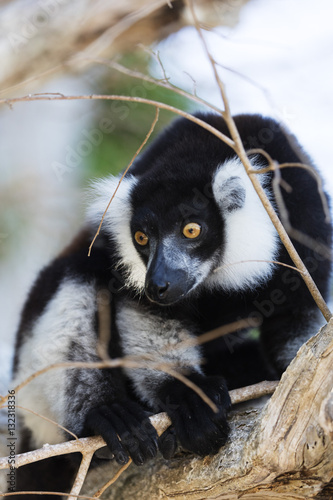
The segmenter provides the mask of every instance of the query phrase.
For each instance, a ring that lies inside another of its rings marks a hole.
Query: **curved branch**
[[[20,467],[28,464],[34,461],[37,461],[54,456],[58,456],[70,453],[83,452],[88,454],[95,451],[107,445],[100,435],[94,437],[82,438],[54,445],[45,445],[40,449],[20,454],[16,456],[16,467]],[[231,400],[234,405],[238,403],[270,394],[276,389],[278,382],[264,382],[243,388],[230,391]],[[171,421],[166,413],[160,413],[149,417],[159,436],[171,425]],[[8,457],[0,458],[0,470],[10,468],[8,461]]]

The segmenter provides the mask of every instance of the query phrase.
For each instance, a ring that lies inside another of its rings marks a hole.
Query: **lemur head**
[[[121,265],[127,277],[127,284],[137,291],[143,291],[150,300],[161,305],[171,305],[184,299],[194,292],[203,288],[219,287],[228,290],[238,290],[259,285],[271,275],[273,265],[267,261],[275,260],[277,246],[276,233],[239,159],[215,137],[199,127],[179,119],[140,159],[134,166],[133,173],[124,178],[111,205],[104,222],[104,230],[115,242]],[[95,184],[94,191],[95,195],[89,213],[97,223],[118,183],[118,178],[111,177]]]

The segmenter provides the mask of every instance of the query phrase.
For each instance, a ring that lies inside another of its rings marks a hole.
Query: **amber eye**
[[[135,240],[139,245],[143,246],[147,245],[148,241],[149,240],[147,235],[141,231],[137,231],[134,236]]]
[[[199,224],[195,223],[188,223],[183,229],[183,235],[187,238],[193,239],[198,237],[200,235],[201,231],[201,227]]]

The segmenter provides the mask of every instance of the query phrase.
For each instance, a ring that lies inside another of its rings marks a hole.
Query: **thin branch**
[[[169,82],[169,78],[167,76],[164,66],[162,62],[162,60],[160,56],[160,52],[158,51],[155,53],[153,50],[152,53],[157,61],[161,69],[164,76],[165,82],[167,83]],[[149,48],[148,50],[150,50]]]
[[[332,260],[332,256],[331,249],[326,245],[317,241],[313,238],[305,233],[293,227],[290,221],[289,214],[280,187],[281,186],[288,190],[289,185],[285,186],[281,177],[280,168],[274,168],[274,177],[272,183],[275,198],[283,224],[290,237],[324,257],[325,259]],[[326,214],[326,222],[330,220],[329,210],[326,198],[324,192],[318,182],[318,192],[321,198],[323,209]],[[313,174],[313,170],[309,167],[300,163],[298,166],[307,170]],[[282,168],[284,168],[295,165],[285,163],[287,164],[282,164]],[[316,180],[317,176],[312,175]]]
[[[104,300],[99,300],[97,305],[99,326],[98,331],[98,339],[97,346],[96,350],[99,357],[103,360],[109,360],[108,347],[111,336],[111,317],[110,306],[111,294],[106,289],[105,291],[108,295],[108,299],[105,304]]]
[[[240,78],[244,80],[253,86],[259,89],[264,95],[266,99],[270,106],[274,109],[278,108],[277,107],[272,95],[268,90],[268,89],[261,85],[256,81],[244,74],[240,72],[229,66],[224,65],[215,61],[216,66],[217,66],[229,72],[234,74]]]
[[[242,388],[236,389],[229,391],[230,398],[233,405],[250,400],[259,398],[265,396],[270,395],[274,392],[278,385],[280,381],[264,381],[259,383],[248,386]]]
[[[109,359],[103,361],[97,362],[69,362],[55,363],[47,366],[35,372],[29,376],[14,388],[14,391],[17,392],[34,380],[36,378],[51,370],[60,368],[67,369],[75,369],[79,368],[92,369],[115,368],[124,366],[131,368],[137,368],[141,366],[139,360],[141,356],[128,356],[128,357]],[[8,401],[9,395],[8,393],[6,396],[0,396],[0,408]]]
[[[247,150],[247,155],[258,154],[262,154],[267,160],[270,166],[263,168],[250,170],[248,173],[255,174],[262,174],[270,172],[275,172],[280,169],[296,167],[297,168],[301,168],[309,172],[316,181],[318,193],[321,199],[322,205],[325,215],[325,222],[329,223],[331,219],[330,211],[327,199],[324,192],[323,185],[323,181],[320,175],[314,168],[309,165],[299,162],[287,162],[280,164],[271,158],[270,154],[263,149],[257,148],[256,149]]]
[[[261,262],[270,263],[278,265],[289,268],[303,275],[303,271],[294,266],[278,261],[272,260],[254,259],[248,260],[236,261],[231,263],[227,265],[222,265],[216,268],[213,272],[217,272],[221,269],[230,267],[235,265],[240,264],[251,262]]]
[[[193,97],[198,98],[197,91],[197,83],[193,76],[188,72],[187,71],[183,71],[184,74],[188,76],[191,80],[193,85]],[[219,109],[217,108],[214,106],[215,109]],[[221,112],[221,110],[218,111]]]
[[[36,94],[7,99],[0,99],[0,105],[5,104],[9,106],[19,102],[42,101],[74,100],[106,100],[130,102],[145,104],[169,111],[179,115],[197,124],[210,132],[226,144],[233,149],[235,149],[235,142],[229,137],[213,127],[206,122],[187,112],[165,103],[145,98],[119,95],[98,95],[94,94],[88,95],[74,95],[68,96],[59,94],[54,95],[46,93],[44,94]]]
[[[45,445],[41,448],[37,450],[31,451],[16,455],[15,460],[15,466],[18,468],[25,465],[52,457],[66,455],[64,454],[71,453],[93,452],[107,445],[101,436],[94,436],[92,437],[81,438],[78,440],[74,440],[52,445]],[[10,468],[10,464],[8,462],[8,457],[0,458],[0,470]]]
[[[14,496],[16,497],[18,495],[23,497],[27,496],[29,499],[31,495],[38,495],[57,496],[61,499],[65,497],[68,497],[69,493],[63,492],[41,491],[15,491],[17,492],[12,492],[2,493],[1,491],[0,496],[3,497],[9,497]],[[85,495],[75,495],[75,499],[93,500],[93,497]]]
[[[274,194],[283,224],[290,237],[324,257],[325,259],[332,260],[332,255],[330,247],[317,241],[305,233],[296,229],[291,225],[288,212],[284,202],[280,187],[281,186],[290,193],[292,188],[281,178],[280,169],[296,167],[304,169],[310,173],[316,181],[318,193],[321,199],[323,210],[325,214],[325,222],[328,223],[331,219],[329,205],[323,189],[323,182],[319,174],[309,165],[298,162],[294,162],[279,164],[265,151],[261,149],[253,149],[248,151],[246,155],[260,154],[265,157],[269,164],[266,168],[254,169],[248,171],[249,174],[264,174],[270,172],[274,172],[274,178],[272,184]]]
[[[91,244],[88,252],[88,256],[92,255],[91,254],[92,247],[94,243],[100,232],[104,219],[109,208],[119,188],[122,181],[135,160],[147,142],[151,135],[154,129],[159,117],[159,109],[160,108],[156,107],[156,112],[154,120],[144,140],[138,149],[127,167],[122,175],[112,196],[104,212],[100,222],[99,226]]]
[[[56,426],[61,429],[65,432],[72,436],[75,440],[79,439],[77,435],[55,421],[28,408],[18,405],[15,404],[15,408],[19,408],[20,409],[28,412],[35,415],[44,420]]]
[[[107,445],[101,436],[94,436],[68,441],[63,443],[52,445],[45,445],[40,449],[16,455],[16,467],[18,468],[34,461],[38,461],[55,456],[59,456],[71,453],[87,453],[94,452]],[[231,399],[233,405],[251,399],[255,399],[273,392],[279,382],[266,382],[268,381],[243,388],[232,390],[229,392]],[[158,434],[161,435],[172,423],[165,412],[149,417]],[[10,468],[8,461],[8,457],[0,458],[0,470]]]
[[[247,156],[236,128],[230,132],[236,144],[237,152],[240,158],[259,197],[282,241],[296,267],[302,272],[302,277],[312,296],[327,322],[332,318],[332,314],[319,290],[295,248],[286,230],[277,215],[260,182],[255,174],[249,172],[252,168],[251,164]]]
[[[222,110],[216,106],[215,106],[202,98],[198,97],[195,92],[192,94],[182,89],[171,83],[170,83],[168,79],[158,80],[144,74],[135,70],[132,70],[126,67],[115,61],[99,58],[97,59],[93,58],[88,59],[93,62],[107,66],[116,70],[117,71],[130,77],[142,80],[148,82],[165,89],[171,90],[181,96],[191,100],[199,104],[203,105],[220,114]],[[192,77],[187,73],[192,80],[195,84],[195,82]]]
[[[10,86],[4,89],[0,89],[0,95],[6,93],[10,91],[14,91],[22,87],[24,88],[25,87],[31,83],[41,78],[52,75],[52,74],[57,72],[62,69],[66,66],[66,63],[62,63],[55,66],[38,74],[28,78],[27,79],[22,81],[15,85]]]
[[[190,11],[192,16],[195,27],[202,44],[202,46],[207,57],[211,64],[212,69],[214,74],[215,80],[219,88],[222,99],[224,106],[224,111],[222,111],[222,115],[227,121],[226,117],[231,115],[230,107],[229,102],[226,96],[225,86],[218,74],[217,69],[217,64],[210,52],[207,46],[207,44],[203,35],[201,27],[195,13],[192,0],[185,0],[185,3]]]
[[[19,391],[39,376],[53,369],[99,369],[125,367],[128,368],[142,368],[143,363],[153,369],[160,369],[165,372],[166,367],[174,367],[176,363],[172,362],[168,363],[164,362],[162,369],[160,362],[156,360],[155,353],[147,354],[143,355],[134,355],[117,358],[112,359],[108,357],[99,362],[69,362],[55,363],[47,366],[35,372],[28,377],[14,388],[15,392]],[[223,326],[196,337],[184,340],[171,348],[174,349],[183,349],[202,344],[238,330],[247,328],[251,325],[249,320],[244,319]],[[4,396],[0,396],[0,408],[7,402],[9,395]],[[169,345],[159,352],[162,354],[171,349]],[[109,314],[111,312],[103,311]]]
[[[246,318],[228,324],[209,331],[200,335],[196,337],[192,337],[183,341],[172,347],[172,350],[185,349],[206,343],[231,333],[248,328],[253,324],[253,320],[247,319]],[[171,346],[167,346],[159,352],[164,353],[171,348]]]
[[[205,393],[199,386],[183,375],[179,372],[170,368],[169,368],[162,363],[160,366],[163,371],[168,374],[175,378],[194,391],[208,406],[212,409],[214,413],[218,413],[218,409],[216,405]]]
[[[82,454],[82,458],[79,469],[76,475],[75,480],[67,500],[73,500],[77,499],[80,493],[88,472],[95,451],[85,452],[85,450]]]
[[[112,478],[99,489],[93,496],[93,498],[100,498],[100,497],[104,492],[109,487],[116,482],[116,481],[125,470],[131,465],[133,459],[129,458],[128,462],[121,467],[121,469],[115,474],[113,478]]]
[[[313,298],[328,323],[332,314],[318,288],[295,248],[286,230],[277,215],[260,182],[255,174],[249,172],[253,171],[251,163],[244,148],[244,146],[233,118],[231,112],[224,85],[219,76],[216,68],[216,64],[208,49],[207,45],[198,22],[191,0],[184,0],[192,14],[195,27],[201,40],[207,56],[211,64],[221,95],[224,105],[224,109],[223,116],[228,126],[230,133],[235,145],[234,149],[241,161],[262,203],[291,258],[295,265],[302,273],[303,279]]]

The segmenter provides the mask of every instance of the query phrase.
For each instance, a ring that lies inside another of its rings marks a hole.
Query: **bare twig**
[[[93,496],[93,498],[100,498],[100,497],[104,492],[109,487],[116,482],[116,481],[125,470],[131,465],[133,459],[129,458],[128,462],[121,467],[121,469],[115,474],[113,478],[112,478],[99,489]]]
[[[0,104],[4,104],[10,106],[19,102],[42,101],[74,100],[106,100],[130,102],[145,104],[167,110],[184,117],[207,130],[217,137],[233,149],[235,148],[235,144],[233,140],[210,125],[206,122],[194,116],[193,115],[168,104],[144,98],[119,95],[98,95],[94,94],[88,95],[75,95],[67,96],[63,95],[41,94],[34,94],[21,97],[6,99],[0,99]]]
[[[104,212],[102,217],[97,231],[89,248],[88,255],[89,257],[91,254],[91,250],[94,243],[100,232],[102,224],[104,220],[106,214],[120,186],[120,185],[126,174],[141,151],[147,142],[153,131],[158,120],[159,114],[159,109],[160,108],[156,107],[156,112],[154,120],[144,140],[138,149],[127,167],[121,177],[113,194],[112,195],[110,200]]]
[[[182,349],[186,349],[197,345],[201,345],[236,331],[243,330],[250,327],[253,321],[245,318],[219,327],[208,332],[202,334],[197,337],[192,337],[182,341],[172,347],[172,350]],[[160,351],[162,354],[171,348],[170,346],[166,346],[163,350]]]
[[[181,373],[168,367],[166,364],[165,368],[163,362],[160,366],[163,371],[168,374],[175,378],[194,391],[216,414],[219,411],[216,405],[205,393],[198,385],[194,383],[188,378]]]
[[[148,353],[145,355],[135,355],[112,359],[108,357],[99,362],[71,362],[55,363],[47,366],[35,372],[15,387],[14,389],[16,393],[31,382],[36,378],[53,369],[97,369],[125,367],[128,368],[142,368],[143,364],[153,369],[164,371],[170,374],[170,370],[176,365],[173,362],[161,364],[156,358],[156,353]],[[182,341],[171,348],[174,350],[187,348],[205,343],[238,330],[247,328],[252,325],[248,319],[243,319],[238,321],[228,324],[205,333],[197,337],[190,338]],[[4,396],[0,396],[0,408],[7,402],[9,395]],[[162,354],[169,350],[171,346],[167,346],[159,352]],[[110,311],[104,310],[103,314],[109,315]],[[107,317],[106,321],[107,323],[111,320]]]
[[[134,78],[142,80],[148,82],[165,89],[171,90],[179,95],[205,106],[209,108],[217,113],[221,113],[221,109],[213,105],[207,101],[202,98],[198,97],[194,91],[193,95],[169,82],[167,78],[160,80],[155,79],[140,72],[127,68],[116,61],[98,58],[99,59],[91,58],[90,57],[89,61],[98,63],[114,69],[121,73]],[[192,80],[193,81],[192,77],[189,75]]]
[[[18,468],[27,464],[55,456],[60,456],[69,453],[82,453],[83,449],[87,453],[92,451],[96,451],[106,445],[101,436],[95,436],[94,437],[84,438],[69,441],[58,444],[50,445],[45,445],[40,449],[16,455],[15,459],[16,461],[15,465]],[[0,470],[10,468],[7,457],[0,459]]]
[[[85,452],[87,451],[82,451],[82,458],[79,469],[76,475],[74,482],[67,500],[75,500],[80,493],[88,472],[95,451]]]
[[[16,467],[20,467],[28,464],[34,461],[38,461],[55,456],[60,456],[69,453],[85,452],[87,453],[94,452],[107,445],[100,435],[92,437],[83,438],[53,445],[46,445],[40,449],[16,455]],[[230,391],[230,395],[232,404],[237,404],[243,401],[258,398],[264,395],[274,392],[278,382],[264,382],[250,386]],[[150,417],[149,417],[158,434],[160,435],[172,424],[166,413],[161,413]],[[10,468],[8,461],[8,457],[0,458],[0,470]]]
[[[28,500],[29,499],[31,495],[35,495],[58,496],[60,500],[64,497],[68,497],[69,494],[64,492],[42,491],[44,492],[38,491],[16,491],[18,492],[14,492],[0,493],[1,498],[2,497],[23,496],[21,497],[27,496]],[[76,499],[92,500],[93,497],[84,495],[76,495],[75,498]]]
[[[111,335],[111,319],[110,304],[111,296],[107,289],[104,293],[107,293],[107,298],[103,299],[101,297],[98,303],[98,317],[99,325],[98,332],[97,353],[102,360],[106,360],[110,359],[108,352],[108,347]]]
[[[282,266],[282,267],[286,267],[298,272],[298,273],[303,274],[303,271],[294,266],[278,261],[272,260],[254,259],[248,260],[236,261],[231,263],[227,265],[222,265],[214,269],[214,273],[219,271],[221,269],[225,268],[239,264],[241,264],[249,262],[263,262],[270,263]]]
[[[259,383],[248,386],[242,388],[231,390],[229,394],[233,405],[250,400],[269,395],[273,393],[277,387],[280,381],[264,381]]]
[[[55,421],[30,409],[16,404],[15,407],[35,415],[48,422],[63,430],[65,432],[72,436],[75,440],[79,439],[77,435],[72,432],[68,429],[61,425]]]
[[[55,66],[38,74],[28,78],[26,80],[22,81],[15,85],[10,85],[12,86],[2,89],[0,89],[0,95],[6,93],[10,91],[14,91],[20,88],[25,87],[31,83],[39,79],[41,79],[47,76],[49,76],[64,68],[65,67],[65,63],[63,63]]]
[[[295,167],[296,168],[301,168],[309,172],[316,181],[317,185],[318,193],[321,199],[322,205],[325,215],[325,222],[329,223],[331,219],[330,209],[329,208],[327,199],[324,192],[323,185],[323,181],[321,177],[317,171],[311,166],[300,162],[288,162],[280,164],[274,160],[272,158],[265,150],[258,148],[246,151],[248,156],[255,154],[260,154],[264,156],[267,160],[269,164],[268,167],[257,169],[252,169],[247,173],[256,174],[262,174],[270,172],[270,171],[275,172],[282,169]]]
[[[234,149],[241,161],[263,205],[289,254],[296,267],[302,272],[303,279],[313,298],[326,320],[329,321],[332,316],[332,314],[319,290],[295,248],[286,230],[277,215],[260,182],[257,177],[253,172],[252,166],[245,149],[234,120],[232,116],[224,85],[218,74],[215,61],[209,51],[197,19],[191,0],[184,0],[191,12],[195,26],[213,70],[216,81],[217,82],[224,105],[223,116],[228,126],[232,138],[234,142]]]

